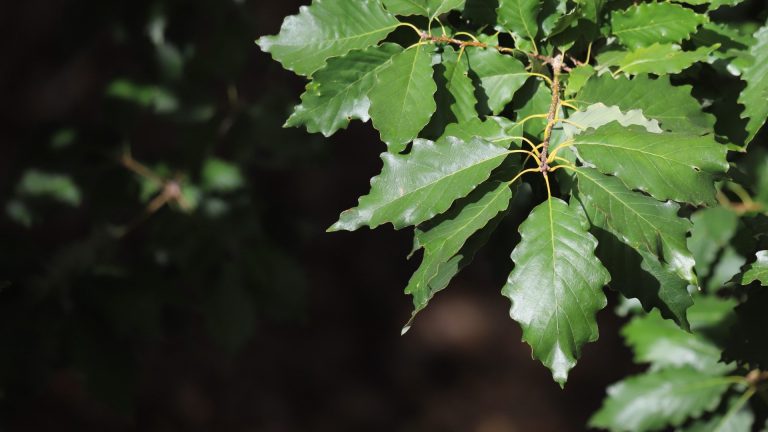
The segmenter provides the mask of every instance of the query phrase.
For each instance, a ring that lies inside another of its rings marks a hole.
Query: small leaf
[[[719,45],[698,48],[694,51],[682,51],[678,45],[656,43],[647,47],[638,48],[633,51],[610,51],[598,56],[600,68],[618,66],[616,73],[623,72],[630,75],[649,73],[658,75],[679,73],[698,62],[704,61]]]
[[[743,2],[745,0],[673,0],[679,3],[683,3],[696,6],[701,5],[709,5],[709,10],[714,10],[723,6],[735,6]]]
[[[497,116],[513,98],[515,93],[520,89],[529,77],[524,65],[512,56],[502,54],[494,49],[473,49],[466,53],[469,59],[469,65],[472,72],[479,78],[483,91],[487,97],[487,104],[493,114]]]
[[[756,32],[754,36],[757,42],[750,50],[755,62],[742,73],[742,79],[747,82],[747,86],[742,92],[739,98],[739,103],[746,107],[741,117],[750,119],[747,125],[748,136],[744,144],[746,146],[752,141],[764,124],[768,115],[768,80],[765,79],[768,72],[768,26],[765,26]]]
[[[391,12],[398,15],[419,15],[428,17],[433,19],[442,14],[450,11],[463,8],[466,0],[383,0],[385,7]]]
[[[588,106],[585,110],[574,112],[568,119],[573,123],[568,123],[563,125],[564,136],[569,139],[583,131],[573,124],[577,124],[583,127],[583,130],[593,129],[597,129],[614,121],[625,127],[634,125],[641,126],[649,132],[656,133],[663,133],[658,121],[647,119],[639,109],[627,111],[625,114],[616,106],[609,107],[601,103]]]
[[[728,171],[728,165],[726,158],[726,147],[718,143],[710,136],[699,137],[672,133],[657,134],[648,132],[641,127],[633,126],[625,128],[615,122],[593,131],[588,131],[577,136],[573,143],[578,150],[580,158],[593,165],[603,173],[618,176],[630,188],[640,190],[648,193],[658,200],[672,200],[699,205],[715,202],[714,175]]]
[[[689,366],[705,373],[714,374],[725,374],[733,370],[734,366],[720,363],[721,351],[718,347],[701,335],[683,330],[670,321],[663,319],[655,312],[645,316],[635,318],[621,330],[627,344],[633,349],[635,356],[635,361],[639,363],[652,363],[652,368],[656,370],[664,368]],[[694,310],[700,308],[698,303],[691,308],[693,313],[702,313]]]
[[[509,137],[505,131],[505,126],[503,122],[508,120],[498,117],[488,117],[483,121],[476,117],[465,122],[449,124],[445,129],[444,136],[447,137],[451,136],[459,138],[465,141],[470,141],[475,137],[479,137],[504,148],[508,148],[513,139]]]
[[[589,421],[590,426],[618,431],[639,432],[661,429],[669,425],[677,426],[690,417],[697,417],[706,411],[714,409],[729,386],[729,381],[722,377],[715,377],[689,367],[671,368],[631,377],[608,388],[608,395],[601,408]]]
[[[374,45],[385,38],[398,26],[399,22],[383,8],[379,0],[314,0],[311,6],[302,6],[298,15],[290,16],[285,19],[278,35],[261,37],[257,42],[263,51],[268,52],[287,69],[301,75],[309,76],[322,67],[328,58],[341,56],[355,49],[364,49]]]
[[[309,133],[320,132],[326,136],[330,136],[342,128],[346,128],[352,118],[368,122],[370,103],[368,93],[375,84],[376,73],[389,64],[388,61],[395,55],[403,51],[401,46],[387,43],[360,51],[353,51],[343,57],[333,58],[329,60],[326,66],[316,72],[301,98],[302,104],[297,106],[285,125],[289,127],[305,125]]]
[[[539,0],[499,0],[499,6],[497,10],[499,26],[505,30],[513,33],[517,36],[526,39],[530,41],[534,41],[538,32],[538,14],[541,6]]]
[[[44,172],[36,169],[28,169],[24,173],[16,187],[17,192],[20,196],[35,198],[47,198],[73,207],[77,207],[81,204],[82,198],[81,190],[69,175]]]
[[[736,233],[738,225],[738,214],[724,207],[713,207],[698,211],[691,216],[693,227],[688,243],[689,248],[693,254],[696,262],[696,270],[699,277],[707,277],[716,258],[718,253],[726,246]]]
[[[398,229],[411,225],[416,225],[448,210],[454,200],[465,196],[489,177],[493,169],[499,166],[508,155],[510,151],[481,139],[466,142],[452,136],[436,142],[418,139],[414,141],[412,151],[406,155],[383,153],[384,166],[380,175],[371,179],[371,192],[360,199],[358,207],[343,212],[338,222],[331,227],[330,231],[355,230],[364,225],[374,228],[389,221]]]
[[[725,405],[723,412],[719,412],[708,419],[698,420],[689,426],[678,431],[679,432],[751,432],[754,421],[754,415],[744,399],[733,396]]]
[[[579,92],[586,83],[589,78],[594,75],[595,69],[590,65],[580,65],[572,69],[568,76],[565,92],[566,95],[573,95]]]
[[[535,357],[551,370],[555,380],[562,385],[566,382],[569,370],[574,366],[584,344],[598,339],[598,331],[595,313],[606,306],[607,302],[601,288],[611,280],[609,274],[594,254],[598,241],[587,231],[588,224],[581,214],[559,199],[551,198],[534,209],[520,228],[521,241],[511,254],[515,266],[503,289],[503,294],[512,300],[510,316],[520,324],[523,330],[523,339],[531,345]]]
[[[381,138],[388,146],[390,152],[398,153],[405,149],[406,144],[412,141],[427,124],[437,108],[434,98],[437,88],[433,76],[431,48],[424,45],[419,45],[394,56],[390,64],[379,72],[375,85],[369,95],[371,103],[369,112],[375,128],[380,131]]]
[[[664,318],[674,320],[676,324],[687,331],[690,327],[688,317],[688,310],[693,303],[693,299],[687,290],[688,283],[672,271],[655,256],[649,253],[642,253],[623,243],[615,236],[607,231],[593,227],[592,231],[599,241],[599,245],[596,254],[608,269],[612,276],[610,287],[618,291],[627,299],[637,299],[644,310],[649,313],[656,307]]]
[[[602,11],[605,5],[609,0],[576,0],[576,2],[580,7],[584,18],[596,24],[601,24],[601,19]]]
[[[446,88],[453,98],[450,108],[459,123],[466,122],[478,117],[476,106],[478,102],[475,96],[475,88],[468,74],[469,68],[468,58],[465,52],[457,53],[452,47],[446,46],[442,55],[442,61],[445,68],[444,75],[446,82]]]
[[[589,105],[601,102],[608,106],[617,106],[624,112],[635,109],[640,109],[646,117],[659,120],[663,129],[675,132],[685,132],[693,134],[704,134],[712,132],[715,122],[714,116],[703,112],[697,100],[691,96],[691,86],[672,86],[668,77],[661,77],[657,79],[651,79],[648,75],[642,74],[635,77],[631,80],[624,77],[612,78],[608,73],[601,76],[593,76],[578,94],[576,99],[581,103]]]
[[[758,280],[762,286],[768,286],[768,251],[762,250],[764,251],[758,251],[756,255],[756,261],[748,265],[745,269],[738,282],[743,285],[748,285]]]
[[[663,262],[683,279],[695,285],[696,277],[693,271],[694,260],[686,245],[686,236],[691,227],[691,223],[677,215],[680,206],[670,201],[663,203],[640,193],[629,190],[620,179],[602,174],[591,168],[579,168],[576,172],[578,182],[577,197],[582,204],[590,220],[591,224],[612,233],[624,243],[643,253],[653,255]]]
[[[708,21],[707,16],[673,3],[640,3],[632,6],[624,11],[614,11],[611,16],[612,34],[618,37],[621,42],[630,48],[646,47],[656,43],[679,43],[688,38],[696,29],[700,25]]]
[[[430,284],[439,273],[439,268],[450,260],[459,252],[470,237],[483,228],[500,213],[508,208],[512,195],[510,188],[507,183],[491,182],[477,188],[468,196],[455,204],[454,208],[426,226],[418,229],[416,233],[417,243],[424,248],[424,256],[421,264],[410,280],[405,293],[413,295],[414,308],[413,317],[426,306],[436,292]]]

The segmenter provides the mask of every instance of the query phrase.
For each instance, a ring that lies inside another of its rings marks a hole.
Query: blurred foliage
[[[248,342],[261,322],[304,319],[307,281],[285,242],[302,240],[301,217],[283,214],[269,206],[270,180],[255,180],[274,169],[297,168],[319,157],[322,140],[279,127],[292,102],[282,94],[286,85],[254,86],[253,40],[260,31],[252,10],[258,2],[213,0],[128,2],[104,1],[75,20],[76,30],[56,42],[64,57],[62,65],[81,55],[91,56],[98,79],[88,84],[97,102],[55,120],[29,114],[32,124],[18,132],[21,138],[12,154],[10,169],[3,173],[2,201],[5,211],[0,225],[4,233],[0,256],[0,390],[3,412],[12,412],[14,406],[44,390],[62,371],[74,374],[85,391],[129,414],[134,408],[141,354],[150,346],[171,336],[191,338],[198,324],[222,350],[234,354]],[[69,1],[61,27],[72,27],[73,12],[89,2]],[[257,79],[269,79],[270,69],[265,69]],[[280,238],[266,223],[281,230]]]

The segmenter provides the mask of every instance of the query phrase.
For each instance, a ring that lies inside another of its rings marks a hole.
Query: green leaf
[[[483,121],[478,118],[474,118],[464,122],[450,124],[445,128],[444,137],[453,136],[461,139],[465,141],[469,141],[476,137],[482,138],[503,148],[508,148],[513,139],[509,137],[505,131],[505,127],[503,122],[508,120],[498,117],[488,117]]]
[[[744,69],[752,65],[752,59],[748,52],[748,48],[756,42],[751,35],[744,35],[735,27],[722,23],[708,22],[699,28],[698,31],[691,36],[691,41],[694,47],[711,46],[718,45],[718,49],[713,52],[708,60],[714,67],[723,73],[737,76],[742,74]]]
[[[472,49],[465,53],[469,59],[469,67],[481,82],[481,89],[487,97],[487,104],[493,114],[497,116],[513,98],[515,94],[525,83],[529,76],[522,63],[511,56],[502,54],[494,49]]]
[[[743,285],[748,285],[758,280],[762,286],[768,286],[768,251],[763,250],[756,253],[756,261],[750,264],[745,268],[743,273],[740,278],[739,283]]]
[[[699,420],[690,425],[690,426],[680,430],[679,432],[751,432],[754,421],[754,415],[748,405],[745,405],[746,400],[741,397],[733,397],[726,405],[727,410],[718,413],[706,420]]]
[[[679,3],[683,3],[696,6],[701,5],[709,5],[709,10],[714,10],[723,6],[735,6],[743,2],[745,0],[673,0]]]
[[[740,117],[749,119],[747,126],[748,136],[744,144],[746,146],[752,141],[765,122],[768,115],[768,80],[765,78],[768,73],[768,26],[764,26],[753,35],[758,42],[752,46],[750,51],[754,59],[753,65],[747,68],[742,74],[742,79],[748,84],[739,97],[739,103],[745,106],[745,110]]]
[[[611,16],[612,32],[623,44],[633,49],[652,45],[658,43],[679,43],[688,38],[696,29],[700,25],[708,21],[707,16],[673,3],[642,3],[632,6],[624,11],[614,11]]]
[[[469,238],[484,227],[500,213],[508,208],[512,195],[511,189],[507,183],[489,182],[477,188],[468,196],[455,204],[452,209],[427,226],[419,228],[416,233],[416,240],[419,246],[424,249],[424,256],[421,264],[410,280],[405,292],[413,296],[414,308],[413,317],[424,308],[436,292],[430,284],[439,273],[439,269],[455,256],[462,248]]]
[[[657,134],[649,132],[638,126],[624,127],[615,122],[593,131],[588,131],[577,136],[573,143],[577,150],[581,159],[594,165],[603,173],[619,176],[629,188],[645,191],[658,200],[672,200],[700,205],[715,202],[714,175],[727,171],[729,166],[726,160],[726,147],[714,141],[712,136],[701,137],[672,133]]]
[[[639,251],[656,257],[663,262],[683,279],[695,285],[696,277],[693,271],[695,262],[686,245],[686,236],[691,227],[691,222],[677,216],[679,206],[673,202],[661,202],[640,193],[629,190],[621,180],[615,177],[603,175],[595,169],[582,167],[575,171],[578,180],[577,195],[590,220],[591,224],[612,233],[624,243]]]
[[[701,335],[683,330],[670,321],[662,319],[660,315],[655,312],[645,316],[635,318],[621,330],[627,344],[633,349],[635,356],[635,361],[639,363],[652,363],[653,370],[672,367],[690,366],[705,373],[714,374],[725,374],[733,370],[734,366],[720,363],[721,351],[718,347]],[[691,308],[693,314],[693,309],[699,307],[698,303]]]
[[[627,299],[637,299],[644,310],[649,312],[654,308],[658,309],[664,318],[673,319],[682,329],[689,329],[688,310],[693,303],[693,299],[687,290],[688,283],[670,270],[653,255],[649,253],[642,253],[623,243],[615,236],[609,232],[593,226],[592,232],[598,239],[599,243],[596,254],[612,275],[610,287],[618,291]]]
[[[298,15],[290,16],[285,19],[278,35],[263,37],[256,41],[263,51],[271,53],[274,59],[281,63],[283,67],[300,75],[309,76],[322,67],[329,58],[344,55],[353,50],[367,48],[376,44],[388,36],[399,24],[395,17],[384,10],[379,0],[314,0],[311,6],[302,6]]]
[[[690,417],[696,417],[707,411],[714,409],[729,386],[729,381],[722,377],[714,377],[689,367],[663,369],[659,371],[631,377],[610,387],[608,391],[608,396],[602,407],[590,420],[590,426],[619,431],[638,432],[661,429],[669,425],[677,426]]]
[[[594,23],[599,24],[601,23],[601,19],[602,11],[605,5],[609,0],[576,0],[576,2],[580,7],[584,18]]]
[[[80,189],[69,175],[50,173],[34,169],[28,169],[24,173],[16,187],[17,193],[22,196],[36,198],[47,198],[74,207],[78,207],[82,200],[82,194]]]
[[[652,80],[648,75],[638,75],[631,80],[624,77],[612,78],[608,73],[600,76],[593,76],[575,98],[581,103],[589,105],[601,102],[608,106],[617,106],[624,112],[634,109],[641,109],[646,117],[659,120],[664,129],[675,132],[685,132],[693,134],[704,134],[712,132],[715,122],[714,116],[703,112],[697,100],[691,96],[691,86],[672,86],[667,76]]]
[[[647,47],[638,48],[633,51],[609,51],[597,57],[600,64],[598,69],[617,66],[616,74],[621,72],[631,75],[650,73],[658,75],[679,73],[696,63],[705,60],[719,45],[698,48],[694,51],[682,51],[678,45],[656,43]]]
[[[448,210],[454,200],[465,196],[490,176],[492,170],[499,166],[508,155],[510,151],[481,139],[464,142],[454,136],[435,142],[419,139],[415,140],[411,152],[406,155],[383,153],[384,166],[380,175],[371,179],[371,192],[360,199],[358,207],[343,212],[338,221],[328,231],[355,230],[364,225],[374,228],[389,221],[398,229],[411,225],[416,225]]]
[[[738,214],[724,207],[713,207],[698,211],[691,216],[693,227],[688,243],[689,248],[693,254],[696,262],[696,270],[699,277],[709,276],[711,267],[720,251],[726,246],[736,233],[738,225]]]
[[[291,127],[305,125],[309,133],[321,132],[324,136],[331,136],[340,129],[347,127],[351,119],[358,119],[368,122],[370,103],[368,94],[375,84],[376,74],[384,67],[388,65],[391,58],[402,51],[402,47],[396,44],[387,43],[360,51],[353,51],[343,57],[333,58],[329,60],[326,66],[316,72],[301,98],[303,103],[297,106],[284,126]]]
[[[511,257],[515,265],[502,292],[512,301],[510,316],[520,324],[523,330],[523,339],[531,345],[535,357],[551,370],[555,380],[563,386],[566,381],[569,370],[575,365],[583,345],[599,338],[595,313],[608,304],[601,288],[609,282],[610,275],[593,253],[598,243],[588,231],[588,224],[581,214],[560,199],[551,198],[534,209],[520,228],[521,241],[514,250]]]
[[[201,187],[208,192],[231,192],[242,187],[245,182],[242,173],[237,165],[217,158],[210,158],[205,160],[201,174]]]
[[[459,123],[466,122],[478,117],[476,106],[478,102],[475,96],[475,88],[469,75],[469,65],[466,53],[460,54],[451,47],[447,46],[442,54],[442,62],[445,69],[444,74],[446,82],[446,89],[453,99],[449,106],[452,112]]]
[[[383,0],[385,7],[391,12],[398,15],[419,15],[428,17],[432,19],[444,13],[454,10],[464,8],[465,0]]]
[[[369,111],[374,127],[380,131],[381,138],[388,146],[390,152],[398,153],[405,149],[406,144],[412,141],[427,124],[437,108],[434,97],[437,89],[433,76],[431,48],[423,45],[419,45],[394,56],[389,65],[381,70],[377,76],[376,84],[369,94],[371,105]]]
[[[499,6],[497,10],[498,20],[498,25],[506,31],[511,32],[518,37],[524,38],[530,41],[534,41],[538,32],[538,14],[541,6],[539,0],[499,0]]]
[[[590,65],[580,65],[572,69],[568,76],[565,92],[567,96],[573,95],[579,92],[586,83],[589,78],[595,74],[595,69]]]
[[[577,124],[586,130],[591,129],[597,129],[614,121],[625,127],[634,125],[641,126],[649,132],[656,133],[663,133],[657,120],[648,120],[639,109],[627,111],[625,114],[616,106],[609,107],[601,103],[597,103],[589,106],[584,110],[575,112],[567,118],[573,123],[567,123],[563,125],[563,130],[565,138],[570,138],[582,132],[583,130],[573,124]]]

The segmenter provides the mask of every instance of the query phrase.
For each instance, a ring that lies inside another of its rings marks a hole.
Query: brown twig
[[[535,53],[529,53],[518,49],[505,47],[497,45],[492,45],[474,40],[469,41],[456,39],[448,36],[432,36],[425,32],[422,32],[421,37],[424,40],[439,43],[451,44],[456,45],[462,48],[467,47],[489,48],[494,49],[502,53],[509,53],[514,54],[516,51],[522,53],[533,59],[536,59],[546,64],[552,65],[556,58]],[[571,68],[564,64],[563,64],[561,55],[560,67],[561,71],[570,72]],[[577,60],[571,58],[577,66],[582,63]]]
[[[550,168],[547,160],[549,151],[549,147],[552,130],[556,122],[555,120],[560,106],[560,85],[559,78],[562,68],[563,55],[559,54],[553,58],[552,67],[553,72],[552,83],[552,95],[551,102],[547,116],[547,123],[544,132],[544,139],[542,143],[541,156],[541,161],[540,170],[544,173],[548,172]]]

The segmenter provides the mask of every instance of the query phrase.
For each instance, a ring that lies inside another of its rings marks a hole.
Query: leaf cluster
[[[351,120],[371,121],[385,145],[381,173],[372,178],[370,191],[330,227],[330,232],[391,224],[396,230],[414,226],[414,251],[423,251],[422,262],[405,289],[414,299],[414,313],[404,330],[427,304],[474,255],[510,210],[510,203],[523,187],[533,190],[517,244],[511,246],[511,271],[501,293],[511,301],[510,317],[519,323],[535,358],[551,370],[554,380],[564,385],[585,344],[599,338],[595,314],[608,305],[604,291],[607,285],[654,314],[630,328],[652,325],[670,330],[671,345],[714,353],[713,348],[686,332],[702,324],[691,319],[697,288],[716,279],[706,272],[715,256],[701,254],[706,242],[689,238],[699,209],[719,209],[734,215],[759,215],[763,207],[749,207],[752,198],[736,192],[739,185],[734,162],[745,152],[768,117],[766,79],[768,30],[718,20],[718,8],[736,6],[740,1],[629,2],[618,0],[316,0],[285,21],[278,35],[261,37],[256,43],[286,68],[307,78],[306,90],[286,124],[329,136],[346,127]],[[720,377],[699,389],[703,374],[725,373],[715,357],[697,359],[699,365],[674,363],[612,389],[610,400],[592,424],[638,430],[678,424],[716,406],[731,382]],[[743,90],[727,97],[708,97],[696,78],[711,73],[742,84]],[[743,275],[742,285],[763,277],[760,260]],[[626,421],[622,409],[643,413],[636,424]],[[693,384],[698,390],[694,399],[680,398]],[[641,406],[625,407],[642,393]],[[638,345],[638,352],[647,354],[655,348]]]

